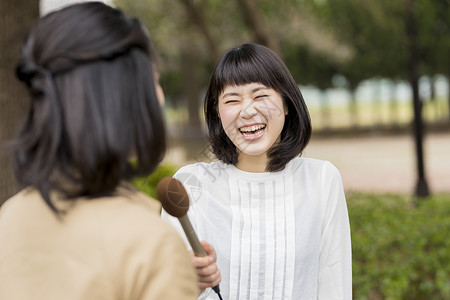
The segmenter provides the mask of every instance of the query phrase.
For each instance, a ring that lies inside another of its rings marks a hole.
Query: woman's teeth
[[[248,137],[251,136],[258,134],[259,132],[265,128],[265,125],[263,124],[259,124],[261,125],[254,125],[246,127],[242,127],[239,129],[240,131],[243,135]]]

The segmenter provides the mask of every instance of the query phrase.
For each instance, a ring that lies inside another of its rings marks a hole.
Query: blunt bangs
[[[213,84],[216,88],[215,93],[217,98],[227,86],[234,86],[243,85],[251,83],[260,83],[266,86],[274,89],[280,92],[280,86],[277,81],[277,78],[281,75],[276,67],[277,63],[270,54],[265,51],[261,52],[256,47],[256,45],[247,44],[240,47],[237,47],[232,49],[224,55],[224,59],[219,62],[213,74],[214,82]],[[269,50],[268,48],[263,50]]]

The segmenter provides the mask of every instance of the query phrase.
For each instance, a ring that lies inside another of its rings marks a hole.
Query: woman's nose
[[[241,117],[244,118],[250,118],[256,115],[257,114],[257,110],[255,106],[255,102],[253,100],[249,99],[244,101],[243,104],[240,114]]]

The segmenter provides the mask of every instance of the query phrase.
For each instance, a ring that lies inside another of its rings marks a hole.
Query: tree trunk
[[[244,19],[249,27],[254,33],[257,42],[266,46],[281,56],[279,44],[275,36],[269,32],[265,23],[264,23],[262,14],[259,11],[257,5],[254,0],[237,0],[242,10],[243,15]]]
[[[201,124],[200,113],[202,106],[202,89],[203,85],[202,74],[201,75],[202,70],[199,66],[201,63],[201,59],[195,50],[195,46],[187,46],[186,51],[183,53],[184,57],[181,67],[184,80],[183,83],[183,105],[186,105],[189,115],[188,124],[184,125],[182,139],[192,144],[203,143],[205,138],[204,132],[202,131]]]
[[[417,168],[417,181],[415,191],[415,196],[420,197],[427,197],[430,193],[425,175],[425,171],[423,149],[423,132],[422,109],[422,103],[419,96],[419,76],[418,72],[419,58],[417,39],[417,32],[415,12],[415,0],[408,0],[406,9],[407,11],[407,29],[406,27],[408,41],[409,59],[409,80],[412,91],[413,98],[414,120],[414,134],[416,150]]]
[[[28,106],[28,95],[23,85],[15,78],[15,66],[20,56],[20,47],[26,33],[31,25],[39,16],[39,1],[33,0],[17,0],[13,1],[0,1],[0,26],[1,30],[0,39],[0,118],[1,122],[0,131],[0,141],[3,146],[4,142],[12,138],[20,121],[25,114]],[[9,154],[1,147],[0,156],[0,205],[9,197],[18,191],[10,165]]]
[[[203,35],[205,39],[207,46],[208,46],[212,61],[216,61],[219,57],[219,52],[216,41],[211,33],[210,29],[206,23],[205,17],[202,9],[197,5],[195,5],[193,0],[180,0],[183,5],[185,6],[188,16],[190,16],[192,23],[197,25],[200,31]]]

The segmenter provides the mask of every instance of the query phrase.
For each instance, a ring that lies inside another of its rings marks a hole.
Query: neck
[[[267,156],[265,155],[255,156],[247,155],[243,153],[240,153],[238,161],[235,166],[239,169],[243,171],[257,173],[261,173],[266,172],[266,168],[268,161]]]

